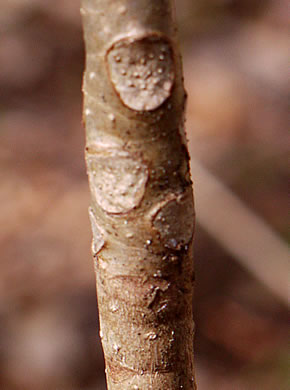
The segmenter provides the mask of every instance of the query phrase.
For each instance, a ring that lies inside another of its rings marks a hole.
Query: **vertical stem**
[[[194,225],[194,209],[187,148],[184,130],[184,116],[185,94],[183,86],[182,67],[177,44],[173,5],[170,0],[82,0],[82,11],[86,50],[86,69],[84,77],[84,120],[86,128],[86,159],[92,202],[89,212],[93,234],[93,243],[92,247],[95,263],[101,335],[105,358],[108,390],[195,390],[193,364],[193,343],[194,325],[192,317],[193,273],[192,244]]]

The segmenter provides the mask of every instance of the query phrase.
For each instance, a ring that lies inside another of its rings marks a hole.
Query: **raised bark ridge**
[[[82,11],[86,48],[86,69],[84,79],[84,119],[87,137],[86,158],[92,201],[89,212],[93,235],[92,249],[95,261],[101,336],[105,356],[108,390],[191,390],[195,388],[193,369],[193,330],[192,309],[193,279],[192,243],[194,224],[194,210],[186,144],[183,128],[185,98],[180,57],[177,50],[172,4],[169,0],[152,1],[148,0],[82,0]]]

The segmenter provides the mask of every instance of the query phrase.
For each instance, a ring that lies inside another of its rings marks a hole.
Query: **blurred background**
[[[179,0],[177,5],[180,39],[182,46],[186,87],[188,92],[187,129],[193,164],[193,181],[196,167],[197,223],[195,247],[196,283],[195,315],[196,325],[196,373],[199,390],[287,390],[290,385],[287,363],[289,356],[287,349],[287,298],[282,280],[287,271],[285,264],[285,243],[290,240],[285,216],[288,209],[286,159],[290,144],[287,129],[287,62],[288,18],[286,0]],[[90,251],[91,236],[87,212],[89,197],[84,161],[84,131],[81,124],[81,81],[84,64],[84,53],[78,0],[1,0],[0,31],[0,258],[0,389],[7,390],[105,390],[103,357],[99,340],[93,266]],[[214,183],[211,191],[205,191],[207,183]]]

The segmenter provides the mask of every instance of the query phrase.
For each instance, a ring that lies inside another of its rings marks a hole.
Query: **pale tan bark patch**
[[[147,111],[156,109],[170,96],[174,81],[175,76],[174,71],[174,63],[172,50],[168,41],[161,37],[157,36],[148,36],[140,39],[124,39],[114,44],[107,54],[107,59],[110,78],[122,102],[131,109],[139,111],[143,110]]]
[[[98,153],[87,155],[88,172],[91,191],[94,198],[101,208],[107,212],[115,214],[124,213],[128,212],[139,205],[144,195],[146,183],[148,178],[148,174],[147,167],[136,159],[133,159],[127,152],[114,149],[106,149],[105,151]]]
[[[170,195],[167,199],[160,207],[153,217],[153,225],[158,231],[165,246],[170,249],[179,250],[191,241],[193,235],[194,223],[194,210],[190,191],[180,195]]]

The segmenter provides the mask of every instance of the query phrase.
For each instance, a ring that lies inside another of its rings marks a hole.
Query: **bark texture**
[[[86,128],[86,159],[92,202],[89,212],[93,234],[92,249],[95,261],[101,336],[105,358],[108,390],[195,390],[193,367],[193,341],[194,327],[192,313],[193,279],[192,243],[194,226],[194,209],[187,148],[184,132],[184,113],[185,97],[180,56],[177,48],[173,6],[171,0],[82,0],[82,11],[86,50],[86,69],[84,77],[84,120]]]

